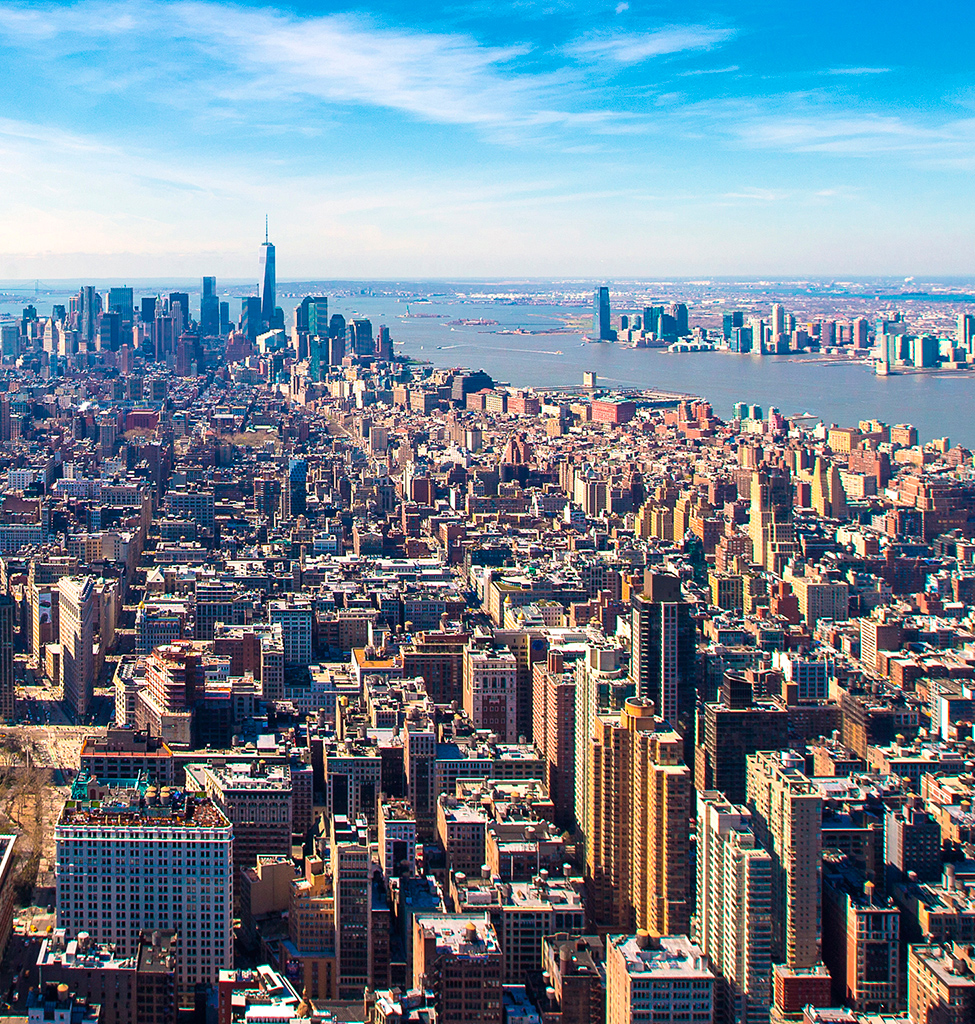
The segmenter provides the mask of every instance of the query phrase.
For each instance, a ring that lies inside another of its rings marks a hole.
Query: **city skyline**
[[[808,12],[767,7],[611,3],[596,9],[571,3],[492,5],[419,5],[406,21],[398,9],[376,2],[340,12],[250,4],[86,1],[75,4],[5,4],[0,11],[0,52],[11,66],[30,66],[31,90],[10,79],[0,131],[8,243],[1,278],[217,276],[259,280],[252,240],[267,209],[282,253],[281,279],[483,276],[892,275],[973,273],[975,212],[965,181],[975,155],[971,115],[970,61],[935,10],[919,21],[905,5],[852,11],[831,3]],[[973,15],[953,8],[951,25],[962,34]]]

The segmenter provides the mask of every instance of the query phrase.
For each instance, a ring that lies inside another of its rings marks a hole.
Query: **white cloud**
[[[533,54],[531,44],[485,46],[469,35],[386,27],[360,15],[346,14],[301,17],[272,9],[247,8],[202,0],[85,0],[62,9],[32,4],[0,8],[0,39],[35,50],[39,61],[87,51],[80,81],[92,90],[122,92],[134,85],[157,102],[191,110],[209,106],[221,111],[246,105],[248,119],[253,117],[253,106],[317,100],[333,106],[363,106],[392,110],[429,123],[468,126],[498,139],[528,130],[545,131],[566,128],[593,131],[620,119],[612,110],[587,109],[584,83],[575,70],[522,70],[519,63]]]
[[[844,68],[835,68],[827,69],[826,74],[836,76],[848,75],[851,76],[861,76],[878,75],[890,73],[892,69],[887,67],[848,67]]]
[[[637,64],[654,57],[682,52],[711,49],[731,39],[735,33],[733,29],[696,25],[684,26],[673,26],[643,33],[633,33],[625,35],[597,35],[578,40],[565,48],[568,54],[580,60],[597,63],[605,61],[623,65]]]
[[[724,74],[736,72],[740,70],[739,65],[730,65],[725,67],[693,69],[684,71],[679,73],[679,77],[688,77]]]

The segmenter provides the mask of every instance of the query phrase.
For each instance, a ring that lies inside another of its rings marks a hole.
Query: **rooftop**
[[[684,936],[666,936],[654,939],[645,934],[632,936],[614,936],[610,941],[612,946],[622,954],[628,975],[650,975],[661,977],[697,978],[703,980],[713,980],[714,976],[708,966],[708,962],[701,949]]]

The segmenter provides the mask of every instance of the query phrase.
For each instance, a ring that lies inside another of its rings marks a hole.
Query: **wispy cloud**
[[[589,62],[599,62],[606,61],[622,65],[634,65],[655,57],[690,51],[709,50],[731,39],[735,33],[733,29],[701,25],[663,27],[655,31],[622,35],[596,35],[577,40],[565,48],[566,52],[574,58]]]
[[[863,67],[839,67],[827,69],[825,73],[834,76],[859,76],[880,75],[889,73],[893,70],[888,67],[873,67],[865,66]]]
[[[555,67],[541,71],[525,58],[533,57],[532,43],[487,46],[468,34],[414,30],[383,25],[362,15],[344,14],[304,17],[272,9],[245,8],[201,0],[84,0],[67,8],[30,4],[0,8],[0,39],[36,50],[40,56],[92,51],[79,74],[89,88],[123,92],[133,84],[158,101],[188,107],[289,103],[312,100],[339,107],[367,106],[395,111],[427,123],[469,126],[493,137],[509,137],[517,131],[567,129],[596,131],[621,119],[614,110],[587,107],[584,83],[575,70]],[[141,33],[152,43],[139,53],[131,51]],[[119,68],[137,68],[129,74],[119,74]]]
[[[702,68],[687,70],[679,72],[679,77],[689,77],[713,75],[733,73],[740,70],[739,65],[730,65],[725,67],[713,68]]]

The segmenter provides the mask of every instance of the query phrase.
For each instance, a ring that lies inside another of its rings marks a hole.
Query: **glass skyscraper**
[[[269,326],[275,321],[276,296],[275,246],[269,242],[266,228],[266,239],[263,245],[264,252],[262,259],[264,270],[262,297],[261,316],[264,323]]]
[[[611,316],[609,289],[604,286],[596,289],[594,296],[593,325],[592,335],[594,340],[605,341],[615,340],[615,335],[611,328],[610,320]]]

